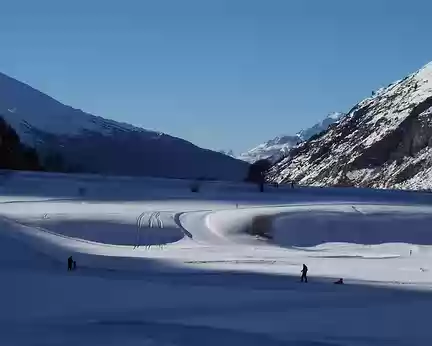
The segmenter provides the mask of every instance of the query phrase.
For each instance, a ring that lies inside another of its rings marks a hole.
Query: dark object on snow
[[[72,256],[70,256],[67,261],[68,263],[68,271],[71,271],[72,270],[73,262]]]
[[[196,193],[200,192],[200,189],[201,185],[200,181],[196,180],[197,181],[192,182],[190,186],[190,188],[191,192]]]
[[[76,261],[73,261],[73,270],[77,269],[76,268]]]
[[[249,169],[247,177],[246,177],[245,181],[257,184],[260,192],[264,192],[265,175],[272,165],[270,161],[266,159],[262,159],[257,161],[251,165],[250,164]]]
[[[341,278],[337,281],[333,283],[336,284],[340,284],[338,285],[344,284],[343,279],[344,278]]]
[[[291,188],[294,189],[294,181],[291,181]]]
[[[308,267],[304,264],[303,263],[303,268],[301,272],[302,274],[301,278],[301,282],[303,282],[303,280],[306,284],[308,281],[307,277]]]

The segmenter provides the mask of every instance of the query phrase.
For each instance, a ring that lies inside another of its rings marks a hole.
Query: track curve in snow
[[[421,245],[432,245],[432,207],[423,206],[359,204],[355,205],[342,203],[340,204],[323,204],[291,205],[276,207],[250,208],[246,209],[208,212],[200,217],[205,217],[204,223],[210,234],[217,234],[219,238],[229,242],[250,244],[252,240],[250,236],[254,235],[266,240],[266,245],[277,245],[287,247],[295,246],[300,247],[314,246],[327,243],[348,243],[366,245],[393,243],[403,243]],[[211,242],[212,238],[206,239]]]

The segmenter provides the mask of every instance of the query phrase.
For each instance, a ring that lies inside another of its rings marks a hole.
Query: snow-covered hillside
[[[318,185],[368,186],[383,188],[397,188],[420,189],[432,188],[432,62],[405,78],[377,91],[373,95],[354,106],[342,120],[319,137],[304,143],[290,152],[289,156],[274,166],[269,174],[269,179],[277,182],[296,181],[301,184]]]
[[[252,163],[262,159],[267,159],[273,162],[275,162],[288,154],[291,149],[300,143],[325,130],[332,124],[338,121],[345,114],[336,112],[330,114],[320,122],[309,128],[304,130],[302,130],[295,135],[284,135],[278,136],[238,156],[238,158],[247,162]]]
[[[0,114],[17,132],[24,143],[35,148],[43,158],[62,156],[67,170],[127,175],[143,175],[184,178],[192,178],[203,177],[233,180],[241,180],[246,176],[247,164],[241,161],[216,152],[200,148],[184,140],[161,133],[151,131],[95,116],[65,105],[19,81],[0,73]]]
[[[3,171],[0,177],[0,345],[63,345],[225,346],[342,345],[370,346],[393,345],[425,346],[432,338],[429,315],[432,308],[432,234],[429,230],[432,224],[431,193],[341,188],[290,188],[269,188],[260,194],[252,183],[204,182],[200,193],[191,193],[187,181],[155,178],[100,176]],[[309,267],[308,283],[300,283],[300,271],[304,263]],[[70,255],[77,264],[76,269],[67,271],[67,260]],[[333,284],[340,278],[344,278],[344,285]]]

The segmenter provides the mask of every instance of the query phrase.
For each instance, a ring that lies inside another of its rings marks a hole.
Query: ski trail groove
[[[158,225],[159,228],[163,228],[163,222],[161,218],[161,212],[158,212],[156,215],[156,217]]]
[[[139,247],[140,245],[140,230],[142,225],[142,221],[146,213],[147,212],[143,212],[138,216],[137,221],[137,234],[136,243],[134,247],[134,249]]]
[[[158,228],[162,229],[164,226],[163,222],[161,218],[161,212],[152,212],[150,213],[146,212],[142,212],[137,218],[136,225],[137,223],[137,234],[136,243],[134,247],[134,249],[139,248],[140,244],[141,233],[141,229],[144,223],[145,217],[148,213],[149,215],[147,220],[147,224],[148,228]],[[145,248],[151,248],[151,244],[146,244]]]

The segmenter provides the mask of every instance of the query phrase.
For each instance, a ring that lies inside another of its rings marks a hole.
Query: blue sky
[[[0,0],[0,71],[27,83],[64,103],[97,115],[165,132],[188,140],[198,145],[214,149],[233,149],[238,153],[280,134],[289,134],[311,125],[333,111],[347,111],[358,101],[370,94],[372,90],[401,78],[432,60],[431,25],[432,2],[428,0],[296,0],[170,0],[149,1],[145,0],[78,0],[70,1],[48,0]]]

